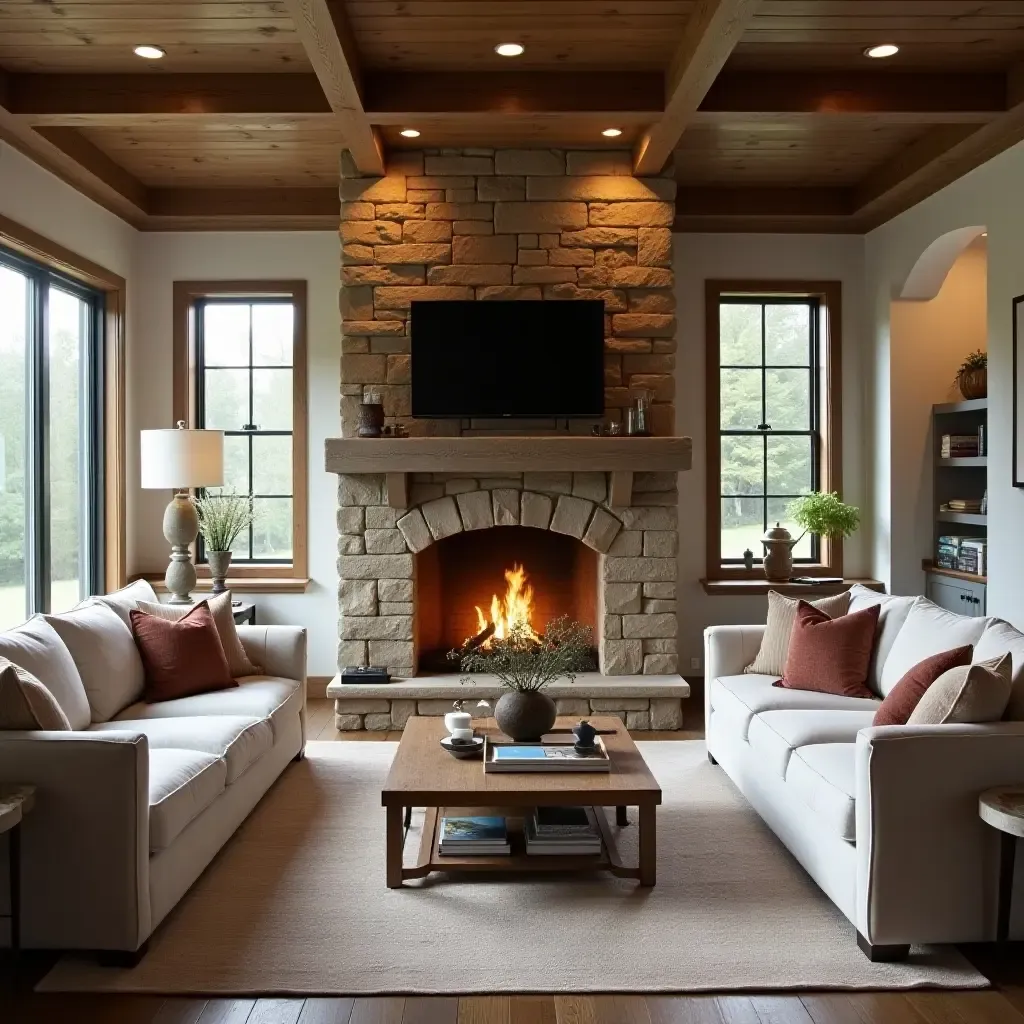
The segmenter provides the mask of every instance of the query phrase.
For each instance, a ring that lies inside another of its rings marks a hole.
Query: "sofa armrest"
[[[148,937],[151,927],[149,892],[149,771],[147,738],[138,732],[110,733],[28,731],[0,733],[0,782],[35,785],[35,804],[22,822],[22,941],[26,948],[61,948],[135,950]],[[0,867],[0,877],[7,878],[7,871]]]
[[[978,817],[978,799],[981,792],[996,785],[1024,784],[1024,722],[1002,722],[984,725],[894,726],[863,729],[857,736],[855,769],[858,882],[857,927],[874,944],[990,941],[995,937],[998,834]]]
[[[711,681],[718,677],[742,674],[746,666],[754,660],[760,647],[766,626],[762,625],[719,625],[708,627],[704,631],[705,706],[706,716],[710,713],[709,695]]]

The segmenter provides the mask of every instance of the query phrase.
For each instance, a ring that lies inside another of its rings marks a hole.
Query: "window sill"
[[[226,581],[227,588],[236,593],[306,593],[311,581],[307,578],[295,577],[257,577],[235,578],[229,577]],[[158,593],[168,593],[162,575],[143,574],[140,578],[146,578]],[[199,579],[193,591],[195,593],[209,593],[212,589],[212,581],[208,579]]]
[[[699,580],[705,592],[708,596],[754,596],[767,595],[770,589],[789,597],[798,596],[827,596],[844,592],[854,585],[859,584],[873,590],[884,593],[884,584],[877,580],[866,578],[853,578],[845,579],[840,583],[817,583],[813,584],[771,583],[763,579]]]

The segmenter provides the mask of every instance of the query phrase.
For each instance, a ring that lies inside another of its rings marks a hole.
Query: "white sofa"
[[[975,644],[975,662],[1009,650],[1013,655],[1014,695],[1009,713],[1020,719],[1024,694],[1024,635],[1000,620],[962,617],[938,608],[924,598],[885,598],[858,587],[851,600],[851,611],[883,602],[869,686],[880,697],[870,700],[773,687],[776,677],[743,673],[759,649],[764,626],[716,626],[705,630],[706,730],[709,757],[723,769],[782,842],[855,927],[861,948],[873,960],[902,959],[912,944],[990,941],[995,938],[999,838],[978,816],[978,795],[989,786],[1024,783],[1024,721],[1003,721],[987,725],[871,726],[879,701],[913,664],[935,653],[966,643]],[[1024,872],[1019,872],[1011,934],[1024,938]]]
[[[250,660],[262,667],[264,675],[242,677],[235,688],[151,704],[135,700],[104,721],[96,721],[97,693],[89,692],[93,721],[70,731],[0,732],[0,782],[27,783],[37,786],[35,807],[22,824],[22,944],[27,948],[99,950],[107,960],[132,963],[145,952],[147,940],[291,761],[301,757],[305,740],[306,631],[292,626],[238,627],[238,634]],[[125,621],[136,600],[157,600],[150,586],[143,581],[99,601],[107,604]],[[109,680],[124,679],[124,657],[109,666]],[[6,844],[0,844],[0,878],[7,878]],[[97,679],[97,665],[92,663],[89,678]]]

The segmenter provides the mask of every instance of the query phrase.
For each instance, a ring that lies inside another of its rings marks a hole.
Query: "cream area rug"
[[[64,957],[38,987],[44,991],[179,993],[211,995],[652,992],[858,988],[979,987],[987,983],[954,948],[919,948],[904,965],[871,964],[859,950],[853,927],[813,883],[733,787],[724,772],[708,763],[703,742],[658,741],[639,744],[665,795],[658,813],[658,885],[650,891],[608,875],[459,878],[437,874],[390,891],[384,884],[384,818],[380,793],[396,743],[310,742],[305,760],[290,767],[151,939],[148,955],[132,970],[103,969],[90,960]],[[635,856],[635,826],[620,832],[624,855]],[[405,847],[407,862],[419,851],[416,817]]]

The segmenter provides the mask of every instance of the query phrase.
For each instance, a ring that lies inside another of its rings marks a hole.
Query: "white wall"
[[[788,279],[839,280],[843,287],[843,499],[864,508],[866,503],[863,428],[862,352],[863,237],[850,235],[730,234],[678,234],[674,236],[674,262],[677,302],[676,432],[693,438],[693,468],[680,476],[679,635],[680,672],[687,674],[697,670],[690,659],[702,657],[702,630],[709,624],[764,622],[767,598],[708,597],[698,581],[705,575],[705,339],[704,284],[707,279]],[[866,527],[845,542],[844,570],[849,576],[867,575],[870,545]]]

